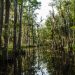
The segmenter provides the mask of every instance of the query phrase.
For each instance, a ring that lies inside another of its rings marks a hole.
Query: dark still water
[[[1,59],[3,58],[0,54],[0,75],[15,75],[13,74],[18,75],[75,75],[75,57],[73,52],[68,52],[56,51],[58,50],[54,51],[49,49],[49,47],[44,47],[40,48],[27,48],[22,51],[22,54],[18,55],[17,53],[16,56],[13,60],[13,55],[11,51],[8,55],[8,59],[6,60]],[[15,58],[15,62],[14,60]],[[15,73],[14,71],[15,69]]]

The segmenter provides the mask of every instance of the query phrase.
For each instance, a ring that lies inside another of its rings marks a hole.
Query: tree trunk
[[[20,11],[20,18],[19,22],[20,20],[19,25],[19,29],[18,42],[18,50],[19,54],[18,59],[18,75],[21,75],[22,64],[21,51],[21,41],[22,31],[21,33],[22,29],[22,12],[23,4],[23,0],[22,3],[19,8],[20,9],[19,13]]]
[[[13,51],[14,55],[13,53],[14,65],[14,75],[17,75],[17,67],[16,54],[16,31],[17,19],[17,0],[14,0],[14,24],[13,37]]]
[[[4,0],[0,0],[0,47],[1,49],[2,41],[1,39],[2,33],[3,22],[3,18],[4,6]]]
[[[8,30],[9,18],[9,14],[10,6],[10,2],[11,1],[7,0],[5,2],[5,25],[3,26],[5,26],[4,39],[4,49],[3,53],[4,63],[3,62],[5,69],[4,67],[5,75],[7,75],[7,55],[8,43]]]

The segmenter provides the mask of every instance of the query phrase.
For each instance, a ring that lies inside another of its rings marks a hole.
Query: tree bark
[[[14,65],[14,75],[17,75],[17,67],[16,54],[16,31],[17,19],[17,0],[14,0],[14,23],[13,36],[13,53]]]
[[[2,41],[1,39],[2,33],[3,22],[3,18],[4,6],[4,0],[0,0],[0,47],[1,49]]]
[[[10,6],[10,2],[11,1],[7,0],[5,2],[5,22],[4,29],[5,27],[4,34],[4,49],[3,53],[4,63],[3,62],[5,69],[4,67],[5,75],[7,75],[7,55],[8,43],[8,30],[9,20],[9,16]]]
[[[21,72],[22,67],[22,63],[21,52],[21,43],[22,31],[22,13],[23,9],[22,11],[23,7],[23,0],[19,8],[20,9],[19,13],[20,11],[20,16],[19,25],[19,29],[18,42],[18,50],[19,54],[18,59],[18,75],[21,75],[22,70]]]

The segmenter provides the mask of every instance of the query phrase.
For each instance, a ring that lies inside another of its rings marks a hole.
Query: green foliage
[[[18,0],[18,4],[21,5],[23,1],[24,0]]]
[[[31,0],[31,5],[34,7],[38,8],[40,6],[41,2],[39,2],[36,0]]]
[[[72,26],[71,29],[74,30],[75,30],[75,26]]]

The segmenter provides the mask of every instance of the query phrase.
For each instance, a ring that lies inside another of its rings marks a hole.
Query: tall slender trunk
[[[3,49],[1,48],[2,46],[2,38],[1,40],[2,34],[3,23],[3,19],[4,7],[4,0],[0,0],[0,50],[2,50],[2,52],[3,53]],[[2,62],[2,66],[3,66],[3,60]],[[2,54],[2,56],[4,55]],[[4,68],[0,68],[2,69]],[[3,59],[4,58],[2,58],[2,59]]]
[[[74,1],[74,16],[73,25],[75,25],[75,0]],[[75,31],[73,29],[73,46],[75,43]]]
[[[23,2],[22,0],[22,5],[21,3],[19,10],[20,8],[20,18],[19,23],[20,21],[19,26],[19,30],[18,43],[18,51],[19,49],[18,53],[19,51],[18,62],[18,75],[21,75],[22,64],[21,51],[21,41],[22,31],[21,33],[22,29],[22,13],[23,9],[22,11],[23,6]]]
[[[33,56],[32,54],[33,60],[32,58],[33,63],[32,66],[34,66],[35,54],[34,43],[34,24],[33,15],[34,11],[33,10],[33,6],[32,9],[32,40],[33,52]],[[33,69],[32,73],[35,74],[34,70]]]
[[[1,49],[2,41],[1,39],[2,33],[3,22],[3,18],[4,6],[4,0],[0,0],[0,47]]]
[[[8,43],[8,30],[9,18],[9,14],[10,6],[10,2],[11,1],[7,0],[5,2],[5,25],[3,26],[5,26],[4,39],[4,49],[3,53],[4,63],[3,62],[5,69],[4,67],[5,75],[7,75],[7,55]],[[5,61],[6,61],[6,62],[5,63]]]
[[[8,43],[8,30],[9,18],[9,13],[10,5],[10,1],[8,0],[6,0],[5,11],[5,26],[4,24],[5,28],[5,32],[3,33],[5,33],[4,38],[4,43],[5,51],[7,51]],[[6,53],[5,54],[6,56]]]
[[[16,30],[17,18],[17,0],[14,0],[14,24],[13,37],[13,49],[14,55],[13,53],[14,65],[14,75],[17,75],[17,67],[16,54]]]

